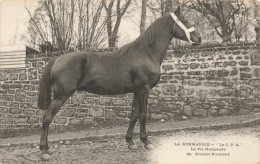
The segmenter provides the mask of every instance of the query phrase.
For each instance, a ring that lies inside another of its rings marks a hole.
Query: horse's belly
[[[85,90],[92,93],[101,94],[111,95],[112,94],[121,94],[128,93],[133,91],[133,86],[131,82],[131,80],[127,80],[127,78],[121,79],[123,78],[117,77],[113,77],[102,76],[91,79],[86,85],[86,86]]]

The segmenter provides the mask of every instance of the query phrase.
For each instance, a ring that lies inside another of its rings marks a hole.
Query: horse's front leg
[[[147,137],[146,128],[147,111],[147,105],[150,89],[150,87],[149,86],[145,86],[140,92],[139,97],[139,105],[140,113],[139,117],[140,125],[140,137],[141,141],[145,144],[145,148],[148,149],[152,149],[153,147],[153,146],[150,142]]]
[[[139,110],[138,95],[137,93],[134,93],[134,96],[132,105],[132,109],[130,117],[130,121],[128,129],[126,135],[126,141],[127,141],[129,145],[128,148],[131,149],[136,149],[137,147],[135,146],[132,138],[133,134],[134,127],[138,118],[139,114]]]

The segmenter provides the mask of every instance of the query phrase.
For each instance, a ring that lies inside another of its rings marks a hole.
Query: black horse
[[[49,62],[46,67],[41,78],[40,82],[38,106],[41,109],[46,111],[43,117],[42,129],[40,143],[40,148],[43,154],[48,153],[48,142],[47,142],[49,126],[55,115],[68,98],[76,91],[85,91],[98,94],[111,95],[117,94],[132,93],[134,94],[129,126],[126,135],[126,140],[129,144],[129,148],[135,148],[134,143],[132,139],[133,131],[137,118],[140,122],[140,139],[148,149],[152,147],[147,138],[146,129],[146,123],[147,103],[150,90],[157,84],[160,78],[160,66],[166,54],[169,43],[173,37],[196,44],[201,43],[201,37],[194,27],[191,27],[178,8],[175,12],[164,16],[158,19],[150,25],[145,32],[134,41],[124,46],[115,52],[107,53],[83,52],[77,52],[71,53],[61,56],[56,59]],[[51,101],[51,88],[53,88],[53,98]]]

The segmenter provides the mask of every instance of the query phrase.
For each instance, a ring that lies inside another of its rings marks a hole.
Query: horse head
[[[190,42],[193,45],[197,45],[201,43],[201,37],[199,33],[194,27],[190,25],[183,15],[180,9],[180,7],[178,7],[178,8],[175,12],[170,14],[174,21],[175,22],[173,28],[173,35],[175,38]]]

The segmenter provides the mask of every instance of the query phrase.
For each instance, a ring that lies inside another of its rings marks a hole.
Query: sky
[[[0,0],[0,45],[26,44],[28,45],[29,36],[27,31],[29,16],[26,10],[25,11],[25,6],[26,6],[33,12],[37,5],[37,0]],[[139,34],[139,30],[137,26],[137,25],[132,22],[133,19],[129,19],[129,17],[123,19],[120,26],[119,33],[118,33],[120,37],[119,40],[119,47],[125,44],[134,40]]]
[[[0,0],[0,43],[1,45],[24,44],[28,45],[29,37],[27,30],[28,24],[29,16],[25,8],[26,5],[32,12],[36,8],[37,4],[37,0]],[[139,36],[139,27],[140,11],[136,11],[127,16],[123,17],[118,34],[119,36],[118,46],[120,47],[125,44],[132,41]],[[260,3],[260,0],[256,0],[259,1]]]

